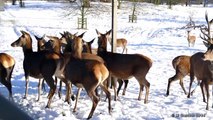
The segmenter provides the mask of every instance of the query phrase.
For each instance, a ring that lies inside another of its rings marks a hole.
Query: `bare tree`
[[[65,8],[65,12],[63,16],[66,17],[72,16],[71,17],[79,15],[80,16],[79,20],[80,19],[82,23],[79,28],[84,28],[84,25],[83,24],[86,17],[86,16],[90,14],[90,15],[94,16],[98,17],[96,16],[100,16],[103,15],[98,13],[103,12],[107,12],[111,10],[109,7],[102,4],[97,4],[97,2],[94,4],[90,3],[90,1],[88,0],[72,0],[72,2],[70,2],[70,5],[72,6],[67,6],[69,7]]]
[[[12,0],[12,5],[15,5],[16,0]]]

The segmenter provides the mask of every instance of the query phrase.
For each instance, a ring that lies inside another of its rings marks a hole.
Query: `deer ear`
[[[35,36],[36,40],[40,40],[42,38],[37,37],[39,36],[34,35],[34,38]]]
[[[203,43],[208,49],[210,47],[211,43],[209,42],[207,42],[203,41]]]
[[[80,35],[77,37],[83,38],[83,36],[85,33],[85,32]]]
[[[110,34],[112,30],[109,30],[106,34],[106,35],[110,35]]]
[[[26,34],[26,32],[22,30],[20,31],[23,35]]]
[[[101,34],[96,28],[96,32],[99,38],[101,35]]]
[[[75,35],[73,36],[77,36],[78,32],[77,32],[73,34]]]
[[[95,38],[93,39],[88,43],[91,44],[94,42]]]
[[[64,34],[62,33],[59,33],[63,38]]]

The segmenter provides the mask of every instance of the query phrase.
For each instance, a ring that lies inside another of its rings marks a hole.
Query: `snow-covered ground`
[[[211,119],[213,116],[213,109],[205,110],[206,104],[202,102],[201,91],[199,87],[190,100],[183,92],[178,81],[174,82],[171,86],[169,97],[165,96],[167,87],[168,79],[175,74],[174,70],[171,63],[173,58],[179,55],[191,55],[199,51],[205,52],[207,50],[199,37],[200,33],[199,29],[195,29],[194,34],[198,37],[194,47],[188,47],[188,43],[186,39],[186,29],[180,29],[187,24],[189,20],[190,15],[197,25],[206,24],[205,19],[205,12],[209,12],[209,19],[213,19],[213,5],[204,8],[200,5],[193,5],[189,7],[179,5],[173,6],[171,10],[165,5],[155,5],[147,3],[140,3],[137,7],[137,14],[138,18],[137,23],[128,23],[128,17],[132,9],[132,4],[128,2],[123,2],[118,12],[118,25],[117,34],[118,38],[122,37],[128,39],[128,54],[139,53],[150,57],[153,61],[153,65],[148,74],[147,78],[151,85],[148,104],[144,104],[143,101],[137,101],[139,86],[135,78],[131,78],[125,96],[119,95],[119,101],[112,101],[113,110],[111,115],[108,114],[108,103],[104,101],[104,96],[100,101],[93,115],[92,119],[96,120],[113,119],[119,120],[140,119],[150,119],[154,120],[163,119]],[[72,33],[80,33],[86,31],[84,39],[88,41],[97,38],[96,29],[103,33],[111,29],[111,4],[105,3],[92,2],[92,6],[93,12],[87,15],[88,23],[88,30],[77,29],[77,18],[80,12],[75,4],[59,2],[54,3],[43,1],[29,1],[25,0],[25,8],[19,8],[18,4],[12,7],[11,3],[6,3],[5,7],[5,11],[0,12],[0,52],[5,52],[13,56],[17,62],[13,74],[12,82],[14,101],[20,108],[28,113],[33,119],[46,120],[86,119],[88,115],[92,105],[91,101],[84,90],[82,91],[78,106],[77,112],[73,114],[72,110],[74,105],[74,101],[71,106],[64,102],[65,94],[63,94],[63,98],[59,100],[57,93],[54,96],[51,109],[45,109],[47,102],[47,92],[43,93],[39,102],[36,101],[37,97],[37,88],[38,80],[30,77],[29,92],[29,98],[23,99],[25,88],[24,72],[22,67],[23,57],[23,53],[21,48],[13,48],[9,45],[21,35],[20,29],[38,36],[49,35],[54,35],[60,37],[60,32],[69,31]],[[0,85],[0,92],[3,96],[8,97],[8,90],[2,85]],[[189,76],[184,78],[185,86],[188,92],[189,80]],[[32,35],[33,41],[33,48],[35,52],[37,48],[35,39]],[[92,46],[97,49],[97,40]],[[117,52],[121,52],[120,47]],[[65,88],[63,88],[63,93],[65,93]],[[75,86],[73,91],[76,92]],[[204,117],[199,117],[200,114]],[[111,90],[113,98],[113,91]]]

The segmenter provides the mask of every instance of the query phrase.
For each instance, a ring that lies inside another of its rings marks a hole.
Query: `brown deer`
[[[148,72],[152,65],[152,60],[149,58],[143,55],[139,54],[121,54],[109,52],[107,52],[107,42],[109,38],[111,30],[110,30],[104,34],[100,33],[97,29],[96,31],[98,36],[98,55],[102,57],[106,63],[106,65],[108,69],[112,75],[113,76],[119,79],[127,79],[133,77],[137,80],[140,86],[138,100],[141,100],[142,90],[143,92],[143,88],[145,85],[146,91],[144,103],[147,103],[148,101],[148,97],[149,93],[150,83],[147,81],[146,76]],[[114,89],[115,96],[115,100],[117,99],[117,95],[115,87]]]
[[[189,29],[187,32],[187,39],[189,48],[191,45],[193,47],[195,43],[196,39],[196,36],[191,34],[191,31]]]
[[[48,74],[54,73],[56,71],[54,71],[57,67],[58,66],[54,64],[56,63],[60,60],[60,56],[57,54],[56,53],[45,50],[38,52],[33,52],[32,47],[32,39],[29,33],[25,32],[26,31],[21,31],[22,35],[15,41],[10,45],[13,47],[22,47],[24,55],[23,67],[24,69],[26,83],[25,86],[25,94],[24,98],[27,98],[28,94],[29,76],[40,79],[44,78],[47,83],[50,87],[48,98],[49,98],[48,102],[46,107],[50,107],[51,101],[56,89],[56,86],[54,82],[52,84],[52,81],[54,81],[53,78],[48,76]]]
[[[91,99],[93,103],[93,105],[88,117],[88,119],[92,117],[93,114],[100,99],[96,96],[95,91],[95,90],[99,85],[105,93],[108,99],[109,106],[108,109],[110,114],[111,112],[111,97],[110,93],[107,88],[103,85],[103,83],[107,78],[109,74],[109,72],[103,63],[100,62],[96,60],[90,60],[82,59],[82,49],[83,51],[82,44],[82,35],[78,36],[75,36],[73,40],[72,46],[72,50],[69,62],[68,63],[65,68],[64,74],[67,79],[73,84],[79,88],[83,88],[87,91],[88,95]]]
[[[45,45],[41,47],[44,48],[48,50],[52,50],[56,52],[57,53],[61,54],[61,55],[66,57],[65,59],[67,59],[67,57],[65,56],[69,56],[72,51],[72,49],[71,46],[73,41],[73,37],[71,37],[71,38],[66,35],[63,34],[61,39],[57,38],[58,37],[46,36],[51,39],[46,43],[45,44]],[[82,59],[96,60],[102,63],[104,63],[104,61],[98,56],[92,54],[86,53],[82,53]],[[69,43],[64,47],[68,50],[71,50],[71,51],[67,51],[62,54],[63,53],[60,53],[60,49],[62,44],[64,44],[66,43],[62,41],[65,41]],[[75,113],[77,106],[77,105],[80,93],[82,88],[79,88],[78,91],[76,100],[75,105],[73,110]],[[68,94],[72,92],[67,88],[67,93],[66,98],[70,98],[68,96]],[[68,78],[64,78],[66,84],[67,81],[65,80]],[[70,48],[66,46],[69,45],[70,47]],[[85,46],[85,45],[86,44],[82,45]],[[79,35],[82,36],[84,35]],[[87,48],[89,47],[84,47]],[[66,61],[68,60],[64,60]],[[69,85],[68,87],[70,87]],[[73,99],[73,96],[72,97]]]
[[[193,80],[194,82],[194,77],[195,77],[199,80],[201,80],[201,84],[200,85],[203,97],[203,101],[206,102],[205,98],[204,89],[205,88],[207,98],[207,102],[206,109],[207,111],[209,108],[209,85],[213,84],[213,74],[212,70],[213,66],[213,52],[212,54],[213,46],[213,38],[211,37],[210,28],[212,22],[213,24],[213,18],[210,22],[208,19],[208,16],[206,11],[205,18],[207,23],[207,27],[205,28],[201,28],[201,33],[202,31],[203,36],[199,36],[204,40],[203,42],[206,47],[207,47],[207,51],[205,53],[201,52],[195,53],[195,54],[191,56],[190,61],[191,64],[190,69],[190,80],[189,89],[188,98],[190,98],[190,93]]]
[[[0,82],[8,89],[9,93],[9,99],[12,100],[13,100],[12,96],[12,92],[11,77],[15,64],[15,61],[13,57],[5,53],[0,53]]]
[[[183,90],[185,94],[187,94],[186,90],[185,90],[183,82],[183,78],[187,75],[189,75],[190,71],[190,56],[182,55],[175,57],[172,61],[172,65],[176,72],[176,74],[172,77],[168,79],[168,84],[167,91],[166,95],[168,96],[169,95],[169,91],[171,83],[177,80],[181,80],[180,81],[179,83]]]
[[[126,48],[127,44],[127,40],[124,38],[120,38],[116,39],[116,47],[122,47],[123,48],[122,55],[124,52],[124,50],[127,55],[127,46]],[[108,39],[108,40],[110,44],[111,46],[112,44],[112,39]]]
[[[172,60],[172,65],[175,70],[175,72],[176,72],[174,76],[168,79],[168,83],[166,96],[170,95],[169,94],[169,91],[171,83],[175,81],[180,80],[180,82],[179,83],[185,94],[187,94],[187,93],[184,86],[183,82],[183,78],[188,75],[190,74],[190,56],[185,55],[181,55],[176,57]],[[200,83],[199,80],[197,85],[191,93],[192,94],[194,93],[197,87]]]
[[[94,41],[94,39],[89,42],[87,42],[83,40],[82,39],[83,43],[83,48],[82,55],[82,59],[95,60],[100,61],[98,62],[104,63],[104,60],[100,57],[96,55],[92,54],[92,49],[91,45]],[[77,35],[75,34],[73,35],[69,32],[64,32],[64,34],[60,34],[63,36],[60,38],[62,42],[63,41],[66,41],[66,45],[65,48],[67,49],[64,49],[64,54],[70,53],[72,52],[72,48],[71,48],[74,37],[75,36]],[[75,104],[73,111],[75,112],[77,108],[77,105],[81,90],[82,90],[82,88],[78,88],[77,96]],[[98,95],[98,92],[96,88],[96,95]],[[52,44],[52,45],[57,46],[57,45]],[[63,42],[64,45],[65,42]]]
[[[37,42],[37,50],[38,52],[44,50],[40,48],[43,46],[46,42],[44,38],[46,36],[44,35],[41,37],[39,37],[35,35],[33,36],[36,38]]]

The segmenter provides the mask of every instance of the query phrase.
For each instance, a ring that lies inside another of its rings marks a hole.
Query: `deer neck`
[[[28,42],[27,43],[24,47],[23,45],[23,51],[25,55],[29,53],[32,53],[33,52],[32,47],[32,40],[31,40]]]
[[[212,74],[213,72],[213,61],[210,61],[210,63],[208,67]]]

